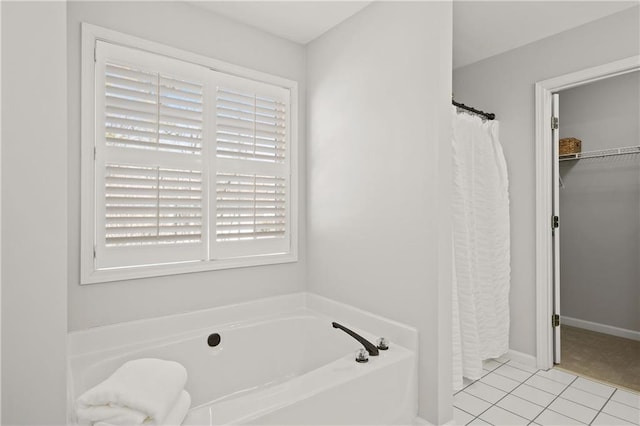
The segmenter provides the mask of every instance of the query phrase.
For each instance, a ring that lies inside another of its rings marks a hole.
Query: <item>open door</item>
[[[553,177],[552,181],[553,189],[552,229],[553,239],[553,316],[551,320],[551,325],[553,328],[553,360],[554,364],[559,364],[561,360],[560,321],[560,252],[559,229],[559,190],[560,186],[559,161],[559,94],[552,94],[552,122],[553,162]]]

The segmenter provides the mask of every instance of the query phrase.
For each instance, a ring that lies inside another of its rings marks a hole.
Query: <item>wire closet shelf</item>
[[[636,154],[640,153],[640,145],[636,146],[633,146],[616,148],[592,151],[588,151],[580,153],[570,154],[563,155],[559,156],[559,161],[567,161],[590,158],[598,158],[622,155],[632,154]]]

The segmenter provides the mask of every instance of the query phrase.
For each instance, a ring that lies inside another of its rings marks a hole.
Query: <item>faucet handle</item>
[[[359,363],[367,363],[369,360],[369,354],[367,350],[363,348],[361,348],[356,352],[356,356],[355,361]]]
[[[376,341],[377,347],[380,350],[388,350],[389,348],[389,343],[388,339],[384,337],[381,337]]]

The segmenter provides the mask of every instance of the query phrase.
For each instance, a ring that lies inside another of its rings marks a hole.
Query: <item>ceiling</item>
[[[454,20],[453,43],[453,67],[457,68],[524,45],[584,24],[633,6],[640,4],[637,0],[630,1],[454,1],[453,12]]]
[[[371,1],[240,1],[191,1],[190,3],[200,7],[300,44],[306,44],[370,4]]]
[[[467,1],[454,0],[453,11],[453,67],[457,68],[570,29],[639,4],[639,1],[517,1],[485,1],[481,0]],[[300,44],[306,44],[369,5],[371,1],[203,1],[191,0],[192,4]]]

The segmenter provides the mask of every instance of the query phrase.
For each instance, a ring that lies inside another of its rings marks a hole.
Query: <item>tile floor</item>
[[[555,369],[546,371],[533,368],[505,359],[497,359],[484,362],[484,376],[475,382],[465,382],[465,387],[454,395],[454,420],[457,425],[575,425],[640,425],[640,395],[593,381]]]

